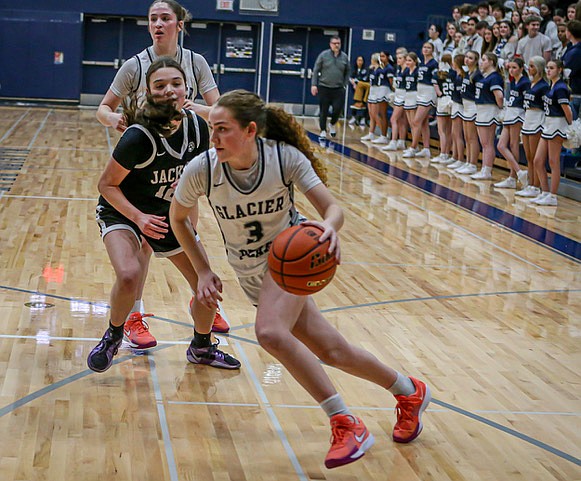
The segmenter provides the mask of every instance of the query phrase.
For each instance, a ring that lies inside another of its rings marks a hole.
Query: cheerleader
[[[375,115],[376,124],[379,126],[381,135],[371,141],[374,144],[388,144],[387,133],[388,126],[387,109],[389,97],[393,93],[392,86],[395,70],[389,62],[389,57],[387,53],[383,51],[379,53],[379,60],[380,68],[375,71],[376,77],[377,89],[374,97],[375,103],[369,100],[371,115]]]
[[[469,50],[465,55],[464,66],[465,75],[462,82],[462,88],[461,92],[463,107],[462,115],[464,136],[466,144],[466,163],[454,171],[460,174],[471,175],[477,173],[477,165],[480,148],[477,130],[475,124],[477,113],[475,99],[476,83],[483,76],[478,69],[479,53],[473,50]]]
[[[482,167],[481,171],[470,176],[475,180],[488,180],[492,178],[492,169],[496,153],[495,146],[495,135],[496,129],[501,123],[500,119],[504,101],[503,92],[504,80],[497,69],[498,58],[492,52],[483,53],[480,63],[482,76],[476,83],[475,101],[477,106],[477,117],[475,123],[482,148]]]
[[[438,68],[438,72],[434,82],[434,87],[437,98],[437,111],[436,109],[438,131],[440,146],[440,153],[437,157],[433,158],[431,162],[436,163],[447,162],[450,157],[451,145],[451,131],[452,123],[451,114],[452,100],[451,96],[454,88],[454,79],[456,75],[455,71],[451,67],[452,61],[452,57],[448,52],[442,55]]]
[[[387,128],[387,124],[384,113],[383,118],[380,114],[381,109],[383,109],[383,104],[387,105],[387,97],[389,94],[389,88],[383,85],[385,75],[384,66],[382,60],[381,53],[374,53],[371,58],[371,64],[369,70],[369,81],[371,86],[368,98],[368,107],[370,119],[370,128],[369,133],[361,138],[361,140],[373,141],[377,139],[374,134],[376,126],[380,128],[381,135],[378,139],[382,137],[386,140],[382,143],[388,143],[385,136]],[[383,52],[385,61],[387,59]],[[385,121],[385,125],[383,125],[382,121]]]
[[[454,170],[465,165],[464,160],[464,153],[465,145],[464,141],[462,113],[463,113],[462,96],[461,92],[464,77],[466,73],[463,68],[465,58],[463,54],[457,54],[453,59],[453,67],[455,75],[453,78],[452,103],[452,109],[451,113],[452,125],[451,137],[452,143],[452,158],[445,161],[440,160],[440,164],[447,164],[449,169]]]
[[[520,149],[520,135],[525,113],[523,106],[524,98],[524,93],[530,88],[531,83],[528,77],[524,71],[524,63],[522,59],[517,58],[509,62],[507,66],[510,80],[510,90],[509,97],[507,101],[503,124],[503,129],[498,144],[498,150],[508,162],[510,166],[510,175],[502,181],[493,185],[497,188],[508,188],[515,189],[517,184],[515,174],[524,189],[528,186],[528,172],[521,169],[518,160]]]
[[[547,63],[546,71],[548,79],[551,83],[551,88],[543,98],[544,106],[545,120],[541,137],[534,160],[535,168],[540,180],[542,193],[531,201],[538,205],[557,206],[557,193],[560,181],[560,155],[563,142],[567,138],[566,129],[573,121],[570,103],[570,89],[562,78],[564,66],[561,60],[552,60]],[[548,156],[551,172],[551,184],[549,192],[548,178],[545,165]]]
[[[405,90],[404,109],[406,114],[407,122],[411,125],[414,118],[417,107],[417,94],[418,68],[418,56],[413,52],[409,52],[406,57],[406,68],[403,74],[405,86]],[[415,148],[411,152],[409,147],[403,152],[402,157],[411,157],[415,156]]]
[[[396,61],[397,65],[393,83],[394,90],[393,109],[391,117],[391,139],[388,145],[382,148],[383,151],[396,151],[405,149],[405,140],[407,136],[408,124],[404,109],[405,97],[406,94],[404,78],[406,73],[406,63],[407,49],[399,47],[396,51]]]
[[[550,88],[545,78],[545,61],[543,57],[539,56],[534,56],[529,60],[528,67],[528,71],[531,82],[531,86],[524,94],[524,98],[523,107],[525,111],[524,121],[521,132],[525,154],[527,159],[528,169],[528,186],[521,190],[516,192],[515,195],[523,197],[536,197],[541,193],[539,180],[534,167],[534,158],[540,139],[545,115],[544,114],[543,96],[548,92]]]
[[[435,105],[436,95],[433,84],[433,80],[438,68],[438,62],[433,58],[434,48],[433,44],[429,42],[425,42],[422,48],[423,62],[418,66],[417,87],[417,107],[413,119],[411,119],[412,135],[412,143],[409,149],[405,151],[403,157],[419,157],[430,158],[430,138],[429,115],[430,111]],[[423,143],[423,150],[418,150],[420,135]]]

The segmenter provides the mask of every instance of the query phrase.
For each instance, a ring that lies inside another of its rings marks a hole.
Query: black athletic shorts
[[[170,227],[168,234],[167,232],[164,238],[158,239],[153,239],[143,234],[135,223],[131,221],[114,209],[108,206],[98,205],[96,209],[96,219],[99,226],[102,239],[110,232],[116,230],[127,230],[133,233],[140,244],[144,240],[150,245],[153,250],[156,257],[169,257],[184,252]],[[195,238],[199,240],[197,233]],[[165,222],[170,222],[167,218]]]

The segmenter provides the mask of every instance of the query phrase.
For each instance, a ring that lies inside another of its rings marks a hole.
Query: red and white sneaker
[[[409,443],[419,436],[423,428],[421,417],[431,400],[431,395],[429,387],[423,382],[410,376],[410,378],[417,390],[409,396],[399,395],[395,395],[396,400],[398,401],[396,406],[397,420],[393,430],[393,441],[400,443]]]
[[[149,324],[142,318],[147,317],[152,317],[154,314],[144,314],[137,312],[132,312],[124,325],[124,339],[132,348],[139,349],[148,349],[156,346],[157,342],[154,336],[149,331]]]
[[[325,459],[325,466],[330,469],[351,463],[362,457],[368,449],[372,447],[374,443],[374,436],[369,432],[361,419],[355,416],[348,414],[336,414],[330,418],[332,428],[331,447]]]
[[[220,307],[218,307],[216,312],[214,318],[213,324],[211,330],[212,332],[225,333],[229,332],[230,326],[226,320],[222,316],[220,311]],[[191,312],[193,301],[194,303],[194,297],[192,297],[189,303],[190,310]]]

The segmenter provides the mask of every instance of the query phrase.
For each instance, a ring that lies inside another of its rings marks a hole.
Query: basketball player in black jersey
[[[101,373],[110,367],[123,338],[123,325],[132,308],[144,269],[140,255],[145,243],[152,248],[156,256],[169,258],[186,279],[194,292],[197,287],[198,277],[193,266],[175,238],[169,222],[169,209],[174,190],[172,186],[179,177],[187,162],[209,148],[209,131],[205,121],[192,112],[183,110],[186,92],[185,72],[176,61],[166,56],[154,61],[147,72],[147,102],[142,109],[135,111],[136,103],[127,111],[130,127],[125,131],[99,181],[98,187],[101,195],[97,209],[97,219],[105,245],[116,275],[116,280],[111,292],[111,317],[109,326],[102,339],[88,356],[88,368]],[[231,356],[217,349],[217,344],[211,344],[211,329],[215,310],[208,308],[194,298],[190,311],[194,320],[194,337],[187,354],[190,362],[228,369],[239,369],[240,363]]]
[[[175,0],[153,0],[148,11],[148,28],[152,41],[152,45],[123,63],[97,110],[97,118],[101,124],[123,132],[127,127],[125,116],[116,110],[126,97],[137,99],[139,107],[146,94],[145,73],[155,59],[164,56],[168,56],[176,60],[182,67],[186,73],[187,89],[184,107],[206,118],[210,106],[218,99],[220,94],[207,61],[200,55],[190,50],[182,48],[178,43],[179,38],[186,30],[186,26],[191,17],[190,12]],[[146,313],[142,297],[152,250],[147,247],[141,251],[144,276],[133,307],[124,327],[125,341],[137,349],[145,349],[155,344],[155,339],[143,318],[153,316]],[[212,330],[216,332],[229,332],[229,323],[221,316],[219,308],[215,316]],[[208,106],[204,106],[193,102],[199,92]]]

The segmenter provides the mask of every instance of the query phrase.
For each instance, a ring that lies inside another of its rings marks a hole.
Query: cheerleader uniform
[[[569,124],[566,119],[562,105],[570,105],[570,90],[566,83],[561,79],[557,81],[543,97],[545,118],[541,137],[545,139],[553,139],[557,137],[567,138],[566,130]]]
[[[404,86],[405,86],[404,77],[405,73],[408,69],[403,69],[398,65],[395,72],[393,84],[395,91],[393,103],[393,106],[403,107],[405,102],[405,96],[406,92]]]
[[[451,94],[452,102],[452,109],[451,116],[453,120],[458,117],[462,117],[463,113],[462,94],[462,90],[463,78],[454,71],[455,76],[453,82],[453,89]]]
[[[513,125],[524,122],[525,112],[523,105],[525,92],[529,90],[531,85],[530,79],[524,75],[516,83],[513,78],[510,82],[509,90],[509,97],[506,103],[506,110],[503,125]]]
[[[461,91],[463,107],[463,111],[460,117],[465,121],[475,121],[477,113],[475,98],[476,83],[482,76],[479,70],[475,70],[472,74],[468,73],[462,80],[462,89]]]
[[[371,87],[367,102],[373,104],[383,102],[387,102],[391,91],[389,79],[394,77],[394,69],[390,64],[383,68],[378,68],[370,72],[370,81]]]
[[[447,117],[451,116],[452,97],[452,93],[454,90],[454,80],[456,76],[456,71],[450,70],[444,78],[440,78],[439,74],[432,80],[439,88],[442,95],[437,100],[436,116]]]
[[[407,67],[404,73],[404,80],[406,95],[405,93],[404,106],[404,110],[413,110],[417,108],[417,97],[418,71],[417,67],[412,73]]]
[[[534,135],[542,132],[544,119],[545,118],[543,97],[550,89],[548,84],[543,78],[530,87],[524,94],[524,98],[523,105],[525,112],[524,122],[521,131],[522,135]]]
[[[433,58],[426,63],[422,63],[418,66],[417,98],[417,106],[435,107],[436,103],[436,94],[433,87],[433,83],[437,76],[438,68],[438,62]]]
[[[498,106],[494,92],[497,91],[503,92],[504,81],[501,75],[496,70],[486,75],[482,75],[478,81],[476,81],[475,100],[477,107],[477,114],[475,124],[477,126],[485,127],[493,125],[501,125],[500,118],[501,109]]]

